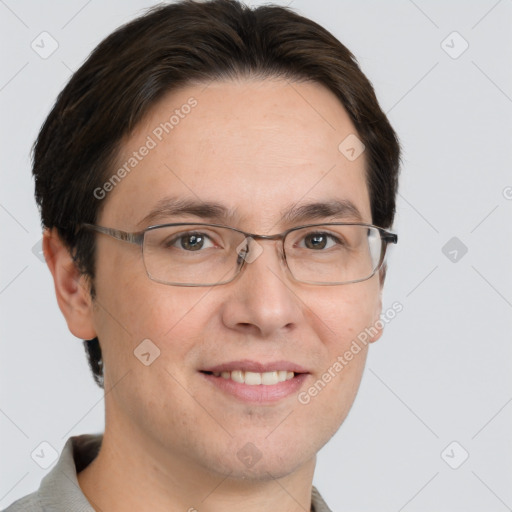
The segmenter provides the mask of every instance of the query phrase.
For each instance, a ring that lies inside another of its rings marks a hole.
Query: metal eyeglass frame
[[[354,222],[320,223],[297,226],[289,229],[281,233],[272,235],[262,235],[246,232],[236,228],[220,224],[185,222],[187,223],[172,223],[153,225],[148,227],[143,230],[135,232],[129,232],[88,223],[83,223],[78,226],[78,229],[85,228],[107,235],[115,239],[141,246],[141,253],[148,278],[159,283],[172,286],[201,287],[205,287],[216,286],[229,283],[239,276],[245,265],[245,258],[241,258],[241,263],[238,264],[238,269],[234,276],[228,280],[212,284],[202,284],[176,283],[159,280],[150,276],[145,263],[143,250],[145,233],[149,231],[161,228],[177,226],[195,226],[216,227],[228,229],[244,235],[244,239],[251,238],[255,240],[280,240],[282,243],[282,252],[287,269],[292,278],[296,281],[302,283],[323,286],[350,284],[365,281],[373,277],[378,270],[382,267],[385,257],[388,243],[396,244],[398,241],[398,235],[380,227],[371,224]],[[285,239],[288,234],[295,231],[306,228],[312,228],[322,226],[343,226],[359,226],[377,229],[380,235],[382,244],[380,259],[376,267],[370,275],[364,278],[345,282],[324,283],[318,282],[304,281],[296,279],[288,265],[284,244]]]

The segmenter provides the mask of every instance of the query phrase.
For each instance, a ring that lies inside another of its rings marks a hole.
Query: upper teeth
[[[272,385],[292,379],[295,375],[294,372],[285,370],[266,372],[262,373],[238,370],[233,371],[212,372],[214,376],[233,380],[239,383],[244,383],[248,385]]]

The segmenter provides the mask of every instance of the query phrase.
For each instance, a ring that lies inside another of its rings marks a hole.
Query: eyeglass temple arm
[[[397,244],[398,240],[398,235],[393,233],[385,232],[381,232],[381,237],[384,242],[389,243]]]
[[[101,233],[105,234],[119,240],[127,242],[138,245],[142,245],[144,237],[144,232],[132,233],[126,232],[124,231],[91,224],[85,222],[82,226],[95,231]]]

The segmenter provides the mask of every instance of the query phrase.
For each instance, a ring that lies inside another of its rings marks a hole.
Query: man
[[[113,33],[99,45],[61,93],[38,138],[34,154],[34,173],[44,229],[43,251],[54,280],[57,299],[71,332],[84,341],[95,381],[105,389],[105,434],[70,437],[54,469],[44,478],[39,490],[11,505],[7,510],[186,511],[330,510],[312,484],[317,451],[336,433],[353,403],[363,370],[369,344],[381,337],[381,294],[385,272],[384,258],[387,245],[398,239],[388,231],[394,216],[399,158],[397,137],[377,103],[373,90],[348,50],[322,27],[282,7],[267,6],[252,10],[233,0],[216,0],[198,3],[187,1],[159,7]]]

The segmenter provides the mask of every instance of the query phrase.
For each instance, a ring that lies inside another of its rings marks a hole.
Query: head
[[[347,48],[321,26],[283,7],[267,6],[251,9],[231,0],[207,2],[185,1],[156,8],[105,38],[75,74],[59,96],[38,137],[34,152],[35,194],[43,216],[45,254],[54,277],[58,301],[72,333],[84,342],[95,381],[108,391],[107,422],[128,424],[131,432],[176,455],[225,474],[260,476],[290,472],[316,453],[338,429],[351,407],[363,372],[367,345],[340,372],[306,405],[291,397],[264,406],[232,398],[211,385],[204,371],[231,360],[292,361],[305,369],[304,387],[313,386],[349,347],[357,335],[379,319],[384,268],[366,281],[338,286],[314,286],[292,280],[275,241],[261,241],[262,254],[230,283],[212,287],[178,287],[149,280],[139,247],[79,227],[87,223],[133,232],[164,222],[217,222],[251,233],[271,235],[296,226],[285,213],[304,204],[340,201],[356,208],[344,213],[344,220],[390,228],[394,217],[400,151],[395,133],[379,106],[372,87]],[[210,208],[210,220],[201,219],[191,210],[177,218],[166,210],[153,212],[171,197],[174,201],[216,203],[227,211]],[[149,339],[160,355],[147,367],[134,354],[142,341]],[[237,455],[250,442],[262,455],[262,464],[248,468]],[[340,149],[347,137],[356,137],[362,153],[353,160]],[[340,221],[331,211],[317,212],[300,224]],[[299,454],[292,448],[298,444],[309,447]]]

